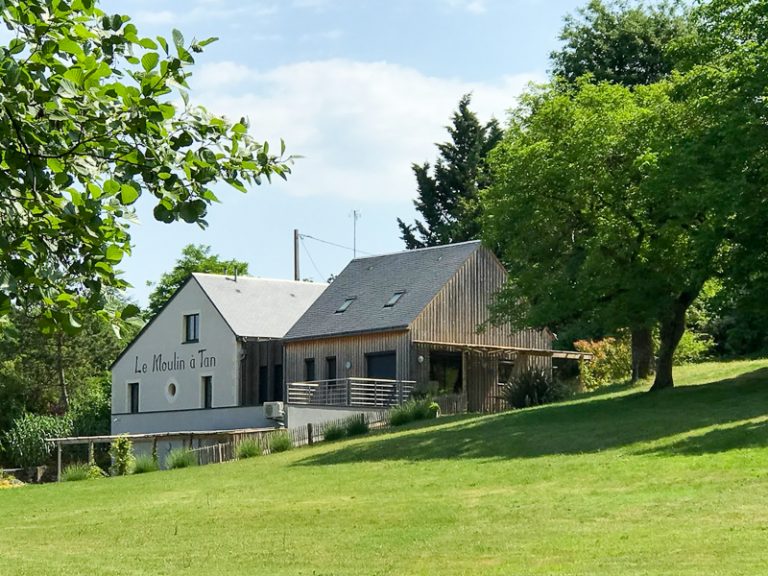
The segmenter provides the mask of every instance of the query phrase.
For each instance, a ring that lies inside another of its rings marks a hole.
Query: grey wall
[[[382,408],[371,409],[343,407],[321,406],[323,407],[313,406],[285,405],[286,417],[286,428],[297,428],[306,427],[307,423],[317,424],[342,419],[360,414],[377,413],[381,412]]]
[[[136,434],[166,432],[224,430],[246,428],[264,428],[275,427],[275,422],[264,417],[263,406],[242,407],[158,412],[142,412],[134,414],[121,414],[112,416],[112,434],[132,433]]]

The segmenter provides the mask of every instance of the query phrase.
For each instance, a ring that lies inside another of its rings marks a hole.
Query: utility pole
[[[300,237],[298,229],[294,229],[294,281],[300,281],[300,273],[299,250],[299,241]]]
[[[353,258],[356,258],[356,224],[358,219],[362,216],[360,212],[355,208],[352,212],[353,222]]]

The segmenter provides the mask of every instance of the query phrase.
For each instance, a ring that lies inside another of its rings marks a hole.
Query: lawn
[[[679,388],[659,393],[617,388],[562,404],[491,416],[447,418],[396,433],[313,447],[246,461],[130,477],[0,491],[0,575],[282,575],[433,574],[704,575],[768,574],[768,360],[686,366],[676,372]]]

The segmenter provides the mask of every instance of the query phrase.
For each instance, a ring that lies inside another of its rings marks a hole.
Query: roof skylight
[[[387,301],[384,307],[391,307],[395,306],[395,305],[405,293],[405,290],[397,290],[399,291],[395,291],[391,298]]]
[[[349,297],[343,302],[335,312],[337,314],[344,313],[349,307],[357,298],[355,297]]]

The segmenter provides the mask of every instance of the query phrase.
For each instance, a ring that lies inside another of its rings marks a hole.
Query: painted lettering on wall
[[[170,357],[161,353],[153,354],[151,364],[145,362],[137,356],[135,356],[134,369],[134,373],[138,374],[155,373],[174,372],[183,371],[189,369],[193,370],[200,368],[216,368],[216,356],[207,354],[207,349],[199,349],[196,353],[192,354],[188,359],[183,358],[176,352]]]

